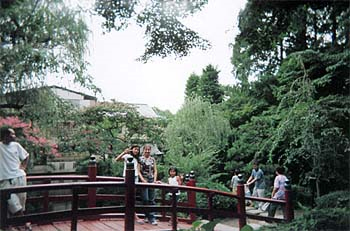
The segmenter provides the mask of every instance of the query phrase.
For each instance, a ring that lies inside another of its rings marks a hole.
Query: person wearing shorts
[[[15,131],[10,127],[5,126],[0,128],[0,189],[15,187],[20,186],[26,186],[26,175],[25,171],[29,158],[29,154],[19,143],[15,141],[16,138]],[[16,194],[12,193],[8,202],[8,210],[11,215],[21,215],[25,210],[26,197],[26,193],[20,193]],[[31,230],[30,223],[26,223],[25,230]]]

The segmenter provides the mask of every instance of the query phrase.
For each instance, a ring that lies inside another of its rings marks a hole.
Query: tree
[[[103,26],[108,32],[113,29],[118,30],[125,29],[132,21],[145,29],[145,38],[147,39],[146,50],[139,60],[146,61],[155,56],[166,57],[170,55],[175,55],[179,57],[185,56],[189,53],[191,49],[196,48],[206,49],[211,46],[208,41],[202,38],[195,32],[185,26],[180,20],[191,15],[200,10],[209,1],[205,0],[190,1],[186,0],[174,1],[165,1],[161,0],[149,1],[133,0],[129,1],[117,0],[96,0],[95,7],[96,12],[105,19]]]
[[[240,33],[236,36],[233,52],[232,62],[234,66],[237,78],[244,84],[248,82],[248,77],[261,73],[267,74],[276,73],[278,67],[289,54],[307,49],[312,49],[321,51],[328,48],[337,49],[341,47],[349,46],[349,15],[350,13],[348,1],[323,1],[319,2],[311,1],[269,1],[249,0],[245,8],[239,15],[239,25]]]
[[[187,99],[193,97],[200,97],[205,100],[213,104],[217,104],[222,102],[224,93],[218,81],[218,77],[219,71],[211,65],[208,65],[203,71],[201,76],[199,76],[194,73],[192,73],[187,81],[186,86],[186,90],[185,94]]]
[[[65,6],[63,0],[37,0],[35,1],[27,0],[21,1],[1,1],[0,18],[0,95],[7,93],[30,88],[34,86],[40,85],[49,73],[56,73],[59,77],[73,75],[75,81],[83,86],[98,90],[92,84],[92,78],[84,73],[88,64],[84,60],[88,31],[87,27],[79,13]]]
[[[245,167],[244,164],[256,157],[268,166],[282,165],[288,168],[288,174],[294,183],[301,187],[310,186],[310,179],[316,179],[317,196],[339,189],[346,189],[350,179],[340,176],[349,170],[348,152],[349,148],[349,88],[349,36],[348,31],[350,7],[346,1],[293,1],[283,2],[250,0],[240,15],[240,31],[234,46],[233,62],[237,77],[241,82],[230,91],[230,98],[222,104],[232,125],[231,146],[227,153],[226,170],[234,166]],[[255,81],[249,81],[253,75]]]
[[[34,164],[46,164],[47,158],[53,157],[55,156],[59,156],[57,144],[50,140],[45,138],[41,133],[40,129],[34,128],[32,124],[25,122],[17,117],[13,116],[8,117],[0,117],[0,127],[4,126],[8,126],[14,129],[19,142],[34,158],[32,159]]]
[[[208,100],[210,103],[215,104],[222,102],[223,98],[223,91],[218,81],[218,77],[219,71],[211,65],[208,65],[203,71],[202,75],[200,79],[200,88],[199,88],[201,96],[204,98],[202,99]]]
[[[181,109],[176,113],[174,119],[170,122],[165,131],[165,138],[168,151],[165,157],[167,163],[174,164],[182,170],[194,170],[202,177],[208,177],[214,170],[219,161],[218,154],[225,149],[228,141],[228,136],[230,132],[229,123],[215,105],[212,105],[208,102],[195,97],[196,98],[188,99]],[[193,169],[187,169],[190,165]]]
[[[192,73],[188,79],[186,83],[185,96],[186,99],[193,97],[198,96],[200,95],[199,90],[199,88],[200,76],[199,76],[194,73]]]
[[[350,143],[348,122],[350,118],[348,107],[350,100],[348,93],[350,89],[347,80],[350,70],[348,64],[349,56],[341,53],[334,55],[328,52],[323,53],[308,51],[293,53],[283,64],[277,76],[281,85],[276,92],[280,102],[279,107],[281,120],[272,138],[273,144],[270,151],[271,158],[280,159],[286,165],[292,167],[299,166],[300,170],[293,178],[303,184],[311,176],[316,178],[317,197],[330,189],[337,189],[341,188],[349,181],[341,176],[344,171],[349,171],[348,154]],[[282,152],[275,150],[284,150]]]
[[[29,121],[36,126],[40,127],[42,132],[49,136],[56,136],[57,132],[59,131],[58,127],[65,121],[73,120],[71,117],[77,109],[70,103],[60,98],[47,87],[39,88],[15,92],[6,94],[5,97],[7,102],[13,105],[18,105],[22,107],[19,109],[9,108],[1,110],[0,116],[18,116],[24,118]]]
[[[161,118],[160,120],[141,117],[134,107],[124,103],[116,102],[109,103],[105,102],[92,107],[87,108],[82,111],[78,112],[77,120],[72,123],[71,127],[67,132],[67,134],[63,135],[61,141],[64,146],[65,144],[65,152],[87,152],[90,154],[102,154],[107,152],[111,144],[114,150],[122,151],[128,146],[133,143],[143,144],[144,143],[156,143],[162,145],[162,131],[165,123]]]

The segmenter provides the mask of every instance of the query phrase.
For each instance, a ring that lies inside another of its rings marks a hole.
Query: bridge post
[[[239,179],[237,187],[237,197],[238,201],[237,206],[237,210],[239,218],[239,228],[242,229],[246,224],[246,216],[245,199],[245,195],[244,182],[242,178],[242,174],[240,174],[238,175]]]
[[[292,197],[292,190],[290,181],[287,179],[285,182],[285,198],[286,202],[285,211],[285,218],[288,223],[294,219],[294,213]]]
[[[88,166],[88,181],[91,182],[96,181],[97,169],[96,159],[94,155],[91,155],[90,160]],[[89,187],[88,190],[88,206],[89,208],[96,207],[96,188],[93,188]]]
[[[194,207],[196,207],[196,192],[192,191],[188,192],[187,191],[188,202],[189,206]],[[190,186],[195,187],[196,185],[196,183],[194,171],[190,171],[188,183],[187,181],[186,186]],[[195,213],[190,213],[190,221],[192,222],[196,220],[196,216]]]
[[[133,157],[127,158],[127,166],[125,176],[125,182],[126,186],[125,195],[125,213],[124,226],[124,230],[129,231],[134,231],[134,224],[135,204],[135,173],[134,169],[133,158],[131,158]]]
[[[48,212],[49,210],[49,191],[47,190],[43,192],[44,201],[43,202],[43,212]],[[45,180],[44,183],[45,184],[50,184],[51,182],[51,180],[47,179],[49,180]]]
[[[7,201],[8,200],[10,195],[6,192],[4,191],[0,191],[0,205],[1,203],[0,210],[0,230],[5,230],[5,229],[7,225],[6,223],[7,221],[8,206]]]

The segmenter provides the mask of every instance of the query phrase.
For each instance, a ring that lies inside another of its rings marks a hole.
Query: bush
[[[316,199],[316,207],[317,209],[336,208],[345,208],[349,209],[350,207],[349,205],[350,201],[349,195],[349,191],[337,191],[330,193],[320,197]]]
[[[275,230],[281,231],[302,230],[315,231],[338,230],[349,230],[350,226],[350,219],[349,221],[350,214],[350,210],[343,208],[328,208],[326,209],[314,209],[309,211],[305,211],[302,217],[296,219],[290,223],[286,224],[279,224],[275,226],[264,226],[259,229],[260,231]]]
[[[295,205],[295,209],[299,209],[299,205],[304,206],[312,207],[313,205],[313,195],[309,187],[306,187],[298,185],[292,185],[293,201],[293,202]]]
[[[215,196],[213,199],[213,208],[216,209],[226,209],[231,210],[236,208],[236,203],[237,201],[233,198],[231,198],[223,196]],[[210,182],[209,181],[205,183],[197,183],[197,186],[200,187],[216,190],[227,192],[231,192],[224,185],[220,183]],[[202,207],[207,207],[208,202],[207,201],[207,197],[206,195],[202,193],[198,193],[197,196],[197,206]]]
[[[316,199],[316,208],[311,210],[305,211],[302,217],[296,219],[290,223],[286,224],[281,224],[277,226],[267,227],[263,227],[259,230],[276,230],[280,231],[301,230],[319,231],[328,230],[350,230],[350,222],[349,218],[350,216],[349,195],[349,191],[336,191],[323,196]]]
[[[306,211],[303,216],[296,219],[292,222],[287,224],[280,224],[277,226],[265,226],[258,230],[264,231],[271,230],[285,231],[298,230],[318,231],[335,230],[349,230],[350,226],[349,215],[350,217],[350,210],[343,208],[329,208],[327,209],[315,209],[310,211]]]

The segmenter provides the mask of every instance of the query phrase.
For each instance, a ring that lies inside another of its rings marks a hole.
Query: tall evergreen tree
[[[208,65],[203,71],[200,81],[199,89],[201,97],[209,102],[213,104],[217,104],[221,102],[222,102],[223,98],[223,90],[222,90],[218,80],[219,76],[218,77],[219,71],[211,65]]]
[[[199,76],[194,73],[192,73],[188,79],[186,83],[185,96],[186,99],[196,96],[199,96],[199,90],[200,76]]]

